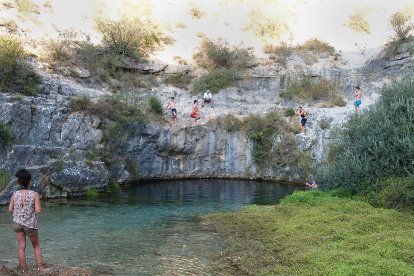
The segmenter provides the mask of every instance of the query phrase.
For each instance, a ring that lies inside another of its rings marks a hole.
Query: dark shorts
[[[27,236],[31,236],[38,235],[38,229],[34,229],[23,226],[17,223],[15,223],[14,222],[13,227],[14,232],[18,233],[20,232],[24,232]]]
[[[305,126],[306,122],[307,122],[307,118],[302,118],[301,121],[301,125],[304,126]]]
[[[176,116],[177,112],[178,111],[174,108],[172,108],[171,111],[172,112],[172,116]]]
[[[204,102],[208,103],[212,101],[210,100],[212,99],[206,98],[205,97]]]

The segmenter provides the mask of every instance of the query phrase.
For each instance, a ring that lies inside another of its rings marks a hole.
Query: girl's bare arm
[[[9,212],[12,213],[14,209],[14,194],[13,194],[10,201],[8,209]]]
[[[38,193],[36,193],[34,197],[35,207],[35,211],[37,214],[41,213],[42,209],[41,208],[40,199]]]

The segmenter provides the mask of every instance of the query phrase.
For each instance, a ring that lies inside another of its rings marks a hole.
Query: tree
[[[391,16],[390,21],[389,20],[392,29],[397,40],[404,41],[408,39],[410,33],[414,28],[414,26],[412,22],[412,17],[410,14],[401,12],[397,12]]]
[[[138,18],[130,18],[124,17],[118,20],[109,20],[97,19],[96,23],[98,31],[102,34],[102,42],[105,47],[112,52],[123,55],[136,58],[144,58],[148,56],[165,45],[172,44],[172,39],[161,32],[156,24],[148,20],[144,21]]]

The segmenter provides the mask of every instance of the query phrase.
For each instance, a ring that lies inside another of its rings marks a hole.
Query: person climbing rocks
[[[301,105],[296,112],[297,115],[301,117],[300,125],[301,131],[304,135],[306,133],[305,126],[305,125],[307,121],[307,113],[303,108]]]
[[[169,103],[168,103],[166,108],[171,110],[171,114],[172,118],[174,124],[176,124],[177,120],[177,114],[175,98],[173,97],[171,97]]]
[[[356,86],[355,88],[354,95],[355,99],[354,103],[355,111],[358,113],[360,109],[362,94],[361,90],[359,86]]]
[[[197,98],[196,100],[195,98],[194,103],[192,107],[192,111],[190,115],[190,117],[194,119],[193,122],[194,124],[198,125],[198,121],[200,118],[199,111],[200,113],[200,108],[198,102]]]

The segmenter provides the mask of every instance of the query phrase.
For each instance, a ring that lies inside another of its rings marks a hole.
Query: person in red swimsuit
[[[194,105],[193,103],[192,111],[190,115],[190,117],[194,119],[193,122],[194,124],[198,125],[198,121],[200,118],[199,111],[200,113],[200,108],[198,102],[198,100],[194,100]]]

